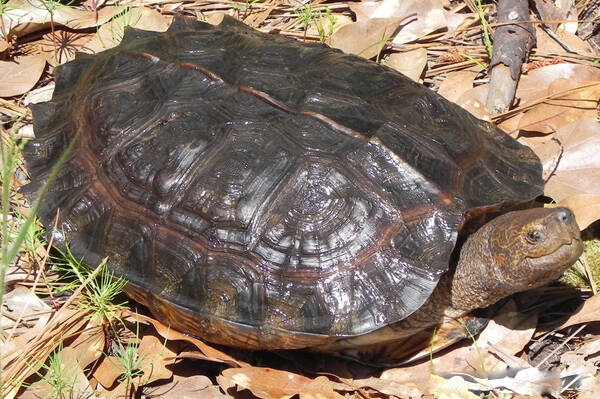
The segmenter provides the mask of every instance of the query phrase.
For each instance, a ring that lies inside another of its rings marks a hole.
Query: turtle
[[[167,31],[160,33],[127,28],[120,45],[95,55],[79,53],[74,60],[56,69],[56,85],[51,101],[32,105],[35,139],[25,147],[25,161],[33,181],[23,190],[33,199],[46,192],[38,213],[55,245],[69,250],[94,268],[106,257],[109,270],[128,281],[126,292],[166,324],[212,343],[252,350],[305,349],[377,364],[391,360],[381,353],[429,327],[488,306],[511,294],[552,282],[582,254],[582,244],[576,220],[570,209],[531,206],[543,192],[542,165],[534,152],[488,122],[479,119],[393,69],[325,45],[259,32],[229,17],[217,26],[177,16]]]

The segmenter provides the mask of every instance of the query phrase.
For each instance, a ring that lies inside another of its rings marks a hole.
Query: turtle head
[[[583,249],[580,237],[580,231],[573,214],[568,208],[538,208],[526,210],[511,212],[501,216],[490,222],[493,227],[490,231],[488,239],[488,245],[492,269],[491,271],[501,283],[506,284],[506,289],[515,292],[537,287],[559,278],[565,270],[575,262],[581,254]]]
[[[461,251],[461,255],[452,282],[452,300],[454,308],[466,311],[490,305],[511,294],[544,285],[556,279],[577,260],[583,250],[579,228],[571,211],[567,208],[539,208],[509,212],[494,219],[487,223],[467,239]]]

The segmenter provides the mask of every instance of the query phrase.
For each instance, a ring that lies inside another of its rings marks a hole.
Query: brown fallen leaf
[[[176,363],[176,353],[168,348],[164,341],[159,340],[156,336],[147,334],[143,336],[138,348],[138,356],[141,361],[139,367],[144,374],[140,379],[142,385],[146,385],[159,380],[171,378],[173,374],[172,370],[168,367]]]
[[[6,38],[0,38],[0,54],[6,51],[11,48],[11,44],[9,42]]]
[[[395,44],[401,44],[413,41],[434,31],[447,27],[446,15],[442,6],[442,0],[407,0],[403,1],[391,0],[384,0],[380,2],[368,2],[352,5],[351,9],[357,14],[357,22],[345,26],[334,34],[330,40],[331,46],[342,49],[346,52],[360,55],[366,58],[374,58],[389,39]],[[404,24],[402,29],[396,33],[400,24]]]
[[[153,389],[147,389],[145,393],[150,397],[158,399],[223,399],[230,398],[230,396],[223,394],[219,386],[213,384],[209,378],[201,375],[183,376],[174,375],[173,380],[165,383]]]
[[[49,375],[51,372],[45,374],[44,378],[28,386],[24,393],[18,399],[34,399],[55,398],[59,397],[67,392],[74,398],[97,399],[101,399],[96,394],[95,390],[91,386],[81,366],[76,365],[63,365],[61,369],[63,375]],[[50,383],[50,381],[55,382],[62,377],[62,392],[58,392],[57,386]]]
[[[466,70],[450,72],[442,82],[438,90],[438,93],[450,101],[457,103],[460,97],[469,90],[473,88],[473,82],[478,73],[476,71]]]
[[[104,388],[108,388],[112,387],[117,380],[122,374],[122,370],[119,366],[119,359],[114,356],[104,356],[101,360],[93,372],[94,377]]]
[[[600,390],[600,371],[597,366],[597,357],[600,352],[600,340],[597,336],[571,351],[566,352],[561,355],[561,365],[565,366],[561,373],[561,377],[579,378],[577,391],[578,395],[578,399],[596,399]]]
[[[361,2],[352,2],[348,3],[348,6],[353,13],[354,13],[356,17],[356,21],[359,22],[370,19],[375,11],[383,4],[379,1],[363,1]]]
[[[584,195],[600,196],[600,159],[598,155],[600,147],[600,123],[590,118],[582,118],[560,129],[555,136],[555,140],[548,141],[547,143],[533,148],[542,162],[546,176],[552,173],[546,184],[544,194],[559,202],[576,195]],[[582,216],[582,222],[587,217]]]
[[[406,397],[415,398],[421,397],[425,392],[429,392],[428,388],[430,380],[430,376],[426,373],[422,379],[407,381],[403,383],[399,383],[393,380],[373,377],[362,379],[343,379],[346,385],[356,390],[367,388],[375,390],[385,395],[393,396],[402,398]]]
[[[86,43],[93,37],[93,34],[87,33],[78,33],[60,29],[57,29],[53,32],[46,33],[42,36],[42,40],[38,42],[39,49],[45,56],[47,62],[51,65],[55,66],[65,63],[74,59],[76,52],[84,52]]]
[[[561,372],[561,378],[565,377],[578,378],[581,382],[578,392],[582,393],[587,391],[587,395],[578,395],[578,397],[588,398],[593,398],[589,394],[593,393],[592,389],[596,389],[596,395],[599,391],[600,385],[595,382],[599,376],[599,371],[596,365],[597,361],[597,356],[600,352],[600,339],[596,337],[579,346],[560,355],[560,363],[563,368]]]
[[[119,13],[124,11],[127,7],[108,6],[100,8],[97,12],[89,10],[85,10],[61,5],[53,10],[51,14],[42,0],[10,0],[6,3],[10,8],[10,12],[5,12],[0,15],[3,29],[0,33],[0,39],[5,31],[7,37],[14,35],[22,36],[39,30],[46,29],[51,20],[57,25],[63,25],[73,29],[83,29],[102,25]]]
[[[556,204],[556,206],[562,206],[570,208],[574,212],[578,224],[581,230],[585,229],[597,220],[600,220],[600,195],[579,194],[565,198]]]
[[[139,342],[139,343],[132,347],[138,360],[137,369],[141,372],[139,376],[130,381],[131,386],[136,387],[147,385],[159,380],[170,379],[173,374],[172,370],[167,367],[176,363],[176,353],[171,350],[165,343],[155,336],[150,334],[145,334]],[[125,371],[121,360],[115,356],[104,356],[92,373],[94,377],[104,388],[108,389],[112,388]]]
[[[0,61],[0,74],[3,78],[0,81],[0,97],[10,97],[23,94],[32,89],[42,75],[46,63],[44,55],[40,54],[18,57],[10,61]]]
[[[19,335],[29,330],[35,325],[38,329],[46,325],[50,318],[52,309],[28,288],[21,286],[16,286],[13,290],[3,295],[2,312],[0,316],[0,326],[2,330],[8,333],[9,337],[14,334]],[[4,345],[10,345],[10,340],[7,341]],[[19,325],[15,325],[15,322],[20,320]],[[22,325],[23,321],[27,325]]]
[[[49,355],[58,347],[64,336],[74,336],[85,328],[89,322],[85,312],[77,311],[63,306],[41,330],[35,327],[25,333],[2,345],[2,354],[3,376],[1,390],[3,394],[3,399],[10,399],[14,398],[22,383],[38,370],[32,364],[40,365],[44,363]],[[23,356],[22,348],[27,348],[27,356]]]
[[[352,19],[348,16],[342,15],[336,15],[334,20],[325,16],[322,16],[316,19],[309,25],[307,30],[307,34],[325,38],[328,44],[332,34],[336,32],[344,26],[353,23]]]
[[[600,321],[600,294],[597,294],[587,299],[582,305],[581,305],[577,311],[558,327],[555,329],[558,330],[563,329],[574,325],[586,323],[591,322]]]
[[[391,38],[400,25],[406,18],[400,17],[398,18],[374,18],[346,25],[342,27],[330,37],[330,45],[347,53],[358,55],[368,59],[377,56]]]
[[[537,321],[537,315],[517,312],[514,301],[509,301],[480,334],[476,341],[470,345],[458,348],[440,355],[434,355],[432,360],[422,362],[411,365],[385,370],[380,378],[395,381],[401,384],[417,381],[425,382],[431,373],[442,376],[454,373],[464,373],[483,376],[505,368],[504,364],[500,361],[494,352],[501,351],[505,353],[512,354],[520,352],[530,340],[534,332]],[[424,384],[420,383],[419,388]]]
[[[598,100],[600,97],[600,82],[597,84],[588,84],[591,82],[577,82],[566,79],[556,79],[549,86],[546,94],[549,98],[543,102],[534,106],[526,111],[519,121],[516,129],[537,132],[546,134],[556,132],[562,127],[583,117],[592,118],[596,116]]]
[[[597,399],[598,393],[600,390],[600,377],[599,373],[595,373],[597,374],[588,378],[584,378],[577,392],[578,396],[576,397],[579,399]]]
[[[464,399],[477,399],[480,397],[471,392],[469,384],[460,376],[454,376],[448,379],[437,376],[432,376],[432,392],[436,399],[453,399],[457,398]],[[486,389],[483,386],[481,390]]]
[[[156,330],[158,334],[170,341],[181,340],[188,342],[197,347],[200,352],[196,358],[201,358],[205,360],[229,364],[229,365],[242,367],[249,366],[247,362],[240,361],[212,347],[197,339],[174,330],[154,319],[143,315],[135,314],[129,314],[129,317],[137,322],[140,322],[152,324]]]
[[[105,340],[103,329],[97,325],[94,329],[90,323],[88,330],[84,330],[77,338],[66,347],[56,354],[60,358],[62,376],[66,385],[63,389],[69,392],[76,393],[78,397],[92,399],[97,397],[83,371],[83,369],[101,356]],[[31,398],[52,397],[58,394],[56,387],[49,383],[49,381],[55,381],[59,376],[52,374],[57,371],[49,368],[43,378],[29,386],[25,392],[20,398]]]
[[[545,31],[538,26],[536,26],[536,48],[538,53],[541,52],[559,54],[565,53],[565,49],[554,39],[549,36]],[[558,38],[572,49],[586,55],[593,56],[593,53],[588,43],[578,37],[574,34],[561,29],[558,29],[555,33]]]
[[[172,18],[161,14],[156,10],[145,7],[135,7],[125,14],[122,14],[100,27],[95,35],[85,45],[83,51],[87,53],[96,53],[116,46],[122,41],[125,26],[130,26],[139,29],[151,31],[162,32],[166,31],[170,25]]]
[[[76,364],[83,368],[84,368],[94,362],[102,356],[106,338],[102,326],[98,325],[94,326],[94,322],[90,321],[87,328],[78,335],[68,346],[64,347],[62,351],[63,361],[64,364]]]
[[[451,34],[460,29],[466,28],[478,20],[478,16],[473,13],[463,13],[465,12],[457,13],[453,13],[444,9],[443,10],[447,25],[447,29],[446,34]]]
[[[246,389],[250,390],[256,397],[263,399],[286,399],[298,394],[301,399],[343,399],[343,396],[334,391],[331,381],[327,378],[322,376],[312,379],[290,372],[270,368],[256,367],[243,367],[241,368],[230,368],[223,371],[221,375],[217,377],[217,382],[226,393],[228,389],[236,387],[238,391]]]
[[[403,6],[403,15],[416,14],[416,18],[405,25],[392,40],[393,44],[398,45],[414,41],[426,35],[444,28],[448,25],[445,14],[443,10],[442,0],[415,0],[411,1],[404,1],[400,2]]]
[[[427,64],[427,50],[424,48],[417,49],[400,53],[393,53],[384,58],[383,64],[392,68],[415,81],[419,81],[420,78]]]
[[[102,399],[123,399],[135,397],[134,387],[126,383],[126,381],[121,382],[116,384],[112,389],[105,388],[101,385],[96,386],[96,394]]]
[[[548,393],[555,397],[557,397],[561,387],[561,382],[559,374],[557,370],[543,370],[532,367],[518,370],[512,375],[505,376],[500,378],[481,378],[465,375],[464,378],[465,385],[468,389],[478,391],[493,391],[501,393],[512,394],[514,393],[524,395],[540,395]]]
[[[508,133],[517,132],[520,126],[533,125],[533,122],[539,122],[542,127],[546,120],[555,117],[550,126],[556,129],[564,125],[564,120],[574,120],[583,116],[585,112],[590,112],[589,106],[593,101],[597,102],[598,98],[585,92],[587,88],[600,80],[600,69],[594,67],[578,64],[563,63],[559,64],[548,65],[532,70],[521,76],[517,88],[516,97],[519,102],[519,107],[504,114],[495,115],[494,119],[503,119],[497,126]],[[472,102],[485,103],[489,84],[483,84],[464,92],[455,102],[478,116],[478,110],[469,108],[467,104]],[[577,95],[577,91],[560,95],[560,99],[548,99],[549,95],[556,93],[557,85],[549,93],[549,89],[553,83],[560,80],[568,81],[572,85],[580,87],[584,92]],[[548,111],[543,109],[536,114],[528,115],[529,120],[520,121],[528,111],[547,103],[551,104],[552,116]],[[580,103],[573,107],[569,107],[575,102],[579,102],[583,97],[585,107],[580,109]],[[561,117],[560,113],[566,109],[569,112]],[[528,126],[529,129],[534,129],[539,126]],[[522,107],[525,111],[518,111]],[[541,131],[550,130],[545,128]]]
[[[557,80],[562,79],[581,83],[586,82],[591,82],[600,80],[600,71],[598,68],[579,64],[562,63],[562,64],[549,65],[531,71],[521,77],[518,86],[516,95],[521,101],[526,103],[531,102],[539,98],[541,92],[546,92],[551,83]]]

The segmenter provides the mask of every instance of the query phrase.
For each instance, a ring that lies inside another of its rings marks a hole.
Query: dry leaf
[[[112,389],[107,389],[100,385],[96,386],[96,394],[102,399],[125,399],[135,397],[132,393],[132,389],[136,388],[129,384],[125,380],[121,383],[117,383]]]
[[[167,30],[171,22],[172,18],[162,15],[156,10],[144,7],[132,8],[128,13],[121,15],[100,27],[94,37],[85,44],[84,52],[91,53],[99,52],[117,46],[121,41],[123,37],[124,27],[129,26],[139,29],[151,31],[163,32]]]
[[[543,133],[552,133],[557,131],[562,127],[583,117],[594,118],[597,114],[598,97],[600,99],[600,83],[592,85],[565,79],[557,79],[550,84],[545,95],[550,96],[559,95],[541,103],[526,111],[519,121],[517,128],[520,130],[531,131]]]
[[[207,377],[202,375],[184,376],[174,375],[173,380],[160,385],[160,386],[146,392],[149,397],[160,399],[225,399],[231,397],[222,393],[218,385],[213,385],[212,381]]]
[[[509,355],[513,355],[522,351],[530,341],[536,329],[538,319],[536,314],[528,314],[517,312],[515,307],[511,312],[510,308],[505,307],[501,314],[492,320],[479,336],[476,341],[479,348],[488,349],[489,354],[485,354],[481,360],[484,365],[484,369],[489,373],[494,373],[504,369],[506,362],[499,359],[497,352],[502,352]],[[510,302],[507,306],[511,306]]]
[[[52,65],[59,65],[65,63],[74,59],[76,52],[85,52],[85,45],[91,38],[94,34],[86,33],[77,33],[68,31],[66,30],[58,29],[54,31],[44,34],[39,44],[40,51],[44,54],[47,62]]]
[[[4,38],[0,38],[0,54],[5,52],[6,51],[11,48],[11,44]]]
[[[115,381],[119,378],[122,373],[122,370],[119,365],[120,364],[118,358],[114,356],[106,356],[101,359],[98,365],[95,369],[93,373],[94,378],[104,387],[108,389],[114,385]]]
[[[505,353],[514,354],[520,352],[530,340],[534,332],[537,321],[536,315],[528,315],[516,311],[514,301],[509,301],[495,318],[491,320],[473,344],[455,349],[449,352],[436,356],[430,361],[426,361],[396,369],[390,369],[383,372],[380,378],[395,381],[401,384],[416,381],[422,381],[432,372],[437,375],[446,375],[454,373],[482,374],[492,373],[505,367],[493,352],[501,351]],[[419,383],[419,388],[424,384]]]
[[[15,34],[22,36],[42,29],[46,29],[51,20],[51,15],[47,8],[42,0],[11,0],[6,4],[11,7],[10,12],[5,12],[0,15],[4,29],[8,37]],[[60,6],[52,11],[52,19],[55,24],[59,25],[63,25],[73,29],[83,29],[102,25],[116,15],[127,8],[121,7],[109,6],[99,9],[98,12],[83,10],[66,6]],[[0,31],[0,39],[2,36],[3,31]]]
[[[600,81],[600,69],[586,65],[562,63],[560,64],[548,65],[528,72],[520,78],[517,89],[516,96],[519,100],[519,106],[525,106],[529,104],[536,104],[540,101],[544,102],[549,93],[548,90],[552,83],[558,80],[564,80],[582,85]],[[499,124],[500,128],[508,132],[516,132],[524,113],[518,113]],[[487,85],[482,85],[485,89],[487,91]],[[576,113],[574,108],[571,112]]]
[[[42,379],[30,385],[18,399],[36,399],[53,398],[58,397],[56,386],[51,385],[47,380],[48,379],[62,377],[64,386],[62,387],[63,393],[68,392],[71,398],[100,399],[92,388],[81,367],[77,366],[71,368],[65,365],[62,368],[64,375],[60,376],[46,376],[46,379]]]
[[[563,353],[560,360],[561,364],[565,366],[561,373],[561,378],[579,379],[577,390],[579,399],[595,399],[600,391],[600,374],[597,366],[598,356],[600,353],[600,340],[596,335],[592,340],[585,342],[574,350]]]
[[[479,399],[480,397],[469,391],[470,386],[461,376],[454,376],[446,380],[444,378],[437,376],[433,376],[432,379],[433,383],[432,392],[437,399]],[[485,390],[485,387],[481,387],[481,390]]]
[[[212,25],[220,25],[223,21],[226,16],[228,16],[229,15],[224,12],[216,12],[211,14],[206,18],[205,22]]]
[[[238,360],[212,347],[197,339],[174,330],[154,319],[149,317],[137,314],[131,314],[128,316],[132,318],[137,322],[143,322],[152,324],[158,333],[164,338],[170,341],[181,340],[191,343],[199,349],[201,353],[195,358],[202,358],[205,360],[217,362],[226,363],[232,366],[250,366],[246,363]]]
[[[23,99],[22,103],[25,107],[33,104],[50,101],[52,97],[55,87],[55,83],[53,82],[48,85],[31,90],[26,93]]]
[[[600,159],[598,155],[600,147],[600,123],[590,118],[583,118],[561,128],[555,136],[557,141],[553,140],[533,148],[542,162],[546,174],[553,172],[545,187],[545,194],[559,203],[569,197],[582,194],[600,196]],[[582,220],[586,219],[582,215]]]
[[[585,301],[574,314],[567,319],[563,324],[556,328],[558,330],[566,328],[574,325],[586,323],[591,322],[600,321],[600,294],[596,294]]]
[[[563,63],[561,64],[549,65],[531,71],[520,77],[516,95],[523,103],[529,103],[541,97],[539,92],[547,93],[547,89],[552,82],[561,79],[582,83],[587,82],[600,81],[600,71],[598,68],[579,64],[571,64]]]
[[[39,79],[43,72],[46,64],[45,57],[40,53],[35,55],[18,57],[11,61],[0,61],[0,74],[3,78],[0,81],[0,97],[10,97],[23,94],[32,89]]]
[[[343,26],[330,37],[330,45],[347,53],[355,54],[363,57],[369,59],[377,56],[405,18],[376,18],[350,24]]]
[[[561,373],[561,377],[564,378],[568,377],[581,379],[583,384],[585,384],[587,379],[594,379],[599,370],[596,365],[597,361],[597,355],[600,354],[600,341],[597,337],[585,343],[574,350],[563,353],[560,357],[560,363],[563,367]]]
[[[599,374],[597,373],[594,377],[586,378],[582,381],[581,380],[581,385],[578,390],[578,394],[577,399],[597,399],[598,393],[600,390],[600,381]]]
[[[48,321],[52,313],[52,309],[28,288],[21,286],[16,286],[13,290],[3,296],[2,311],[0,318],[0,326],[3,331],[8,332],[15,327],[14,321],[19,320],[28,324],[23,331],[20,329],[15,329],[15,332],[20,333],[30,330],[34,324],[38,328],[42,328]]]
[[[285,399],[290,398],[295,395],[300,395],[300,399],[343,399],[343,396],[333,390],[332,383],[326,377],[322,376],[312,379],[300,375],[285,371],[268,368],[256,367],[244,367],[240,368],[230,368],[223,371],[221,375],[217,377],[217,381],[225,392],[229,389],[237,386],[238,391],[245,389],[249,390],[256,396],[262,399]]]
[[[581,230],[585,229],[597,220],[600,220],[600,195],[579,194],[579,195],[570,196],[557,203],[556,206],[562,206],[570,208],[575,214],[578,226]]]
[[[172,13],[182,5],[183,5],[183,2],[178,2],[176,3],[169,3],[162,5],[161,9],[162,13]]]
[[[566,51],[557,41],[552,38],[542,29],[536,25],[536,48],[538,53],[540,52],[560,54],[564,54]],[[563,30],[557,30],[555,33],[562,42],[568,45],[571,49],[579,52],[583,55],[593,56],[594,55],[589,45],[583,40],[572,33],[567,32]]]
[[[451,34],[457,30],[462,28],[466,28],[473,23],[479,19],[474,13],[452,13],[448,11],[443,10],[447,25],[447,33]]]
[[[170,378],[173,374],[172,370],[166,367],[173,365],[176,361],[175,357],[176,353],[170,350],[165,344],[165,342],[161,341],[156,337],[152,335],[144,335],[138,347],[138,356],[140,360],[140,369],[144,374],[141,379],[143,385],[149,384],[158,380]]]
[[[62,349],[59,354],[61,362],[61,369],[67,385],[64,389],[71,393],[76,393],[76,397],[91,399],[96,398],[94,390],[91,387],[88,379],[84,374],[83,369],[101,356],[104,345],[105,339],[102,328],[90,328],[82,332],[69,346]],[[56,389],[50,386],[46,379],[41,379],[28,388],[23,397],[28,398],[27,394],[33,395],[32,398],[49,397],[56,393]],[[55,378],[58,376],[52,376],[49,378]]]
[[[422,380],[413,380],[402,383],[398,383],[392,379],[386,379],[373,377],[364,379],[345,379],[344,382],[349,386],[353,387],[354,390],[358,390],[362,388],[369,388],[377,391],[385,395],[393,396],[402,398],[407,397],[413,397],[417,398],[422,396],[424,392],[428,392],[427,387],[429,383],[429,374],[424,374]]]
[[[78,335],[75,340],[62,350],[62,355],[63,363],[66,364],[78,365],[83,369],[98,359],[102,356],[106,338],[102,327],[100,326],[92,327],[91,321],[87,328]]]
[[[470,377],[480,386],[486,386],[490,389],[498,390],[504,393],[514,393],[524,395],[540,395],[549,393],[556,397],[560,390],[561,384],[559,373],[556,369],[550,370],[541,370],[534,367],[531,367],[517,371],[513,377],[509,377],[490,379],[486,379],[474,377]]]
[[[377,55],[385,40],[389,38],[402,22],[406,23],[393,39],[393,44],[403,44],[417,39],[437,30],[448,27],[441,0],[384,0],[380,2],[367,2],[351,6],[351,9],[357,14],[357,22],[346,26],[346,29],[340,30],[336,37],[331,38],[332,46],[354,54],[362,55],[366,58],[371,58]],[[366,49],[375,46],[374,50],[366,51]]]
[[[346,25],[352,24],[353,20],[349,16],[343,15],[335,15],[335,22],[332,26],[332,20],[326,16],[322,16],[313,21],[308,27],[307,34],[317,36],[322,36],[329,42],[331,35],[336,32],[341,28]]]
[[[418,39],[428,34],[447,27],[447,23],[441,0],[418,0],[410,2],[412,7],[406,6],[403,11],[407,14],[416,13],[417,18],[404,26],[393,40],[394,45],[404,44]],[[408,1],[402,1],[404,6]]]
[[[420,78],[427,64],[427,50],[424,48],[417,49],[400,53],[394,53],[390,54],[383,60],[383,64],[392,68],[415,81],[419,81]]]
[[[438,94],[453,102],[458,103],[458,99],[469,90],[473,88],[473,82],[478,73],[474,71],[466,70],[450,72],[442,82],[438,90]]]
[[[352,2],[348,3],[348,6],[353,13],[354,13],[356,17],[356,21],[359,22],[370,19],[375,11],[382,5],[382,1],[363,1],[361,2]]]

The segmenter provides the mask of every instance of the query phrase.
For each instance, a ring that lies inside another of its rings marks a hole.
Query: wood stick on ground
[[[491,63],[491,70],[490,85],[485,107],[493,114],[504,112],[512,105],[522,65],[535,42],[535,33],[532,23],[522,21],[529,21],[529,12],[527,0],[500,0],[498,4],[498,23],[508,23],[495,29],[493,55]]]

